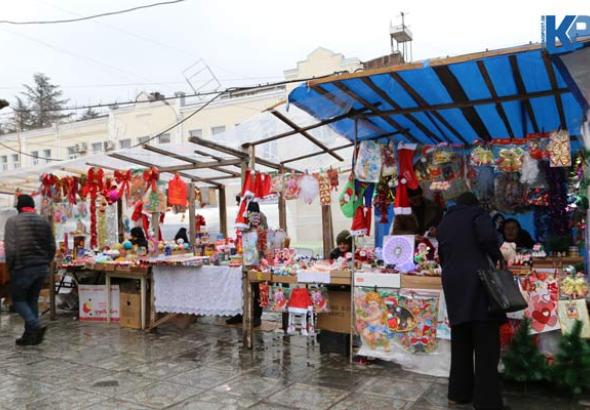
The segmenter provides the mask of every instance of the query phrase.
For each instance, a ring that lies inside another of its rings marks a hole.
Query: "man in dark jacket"
[[[45,329],[40,327],[38,308],[38,301],[40,293],[48,277],[49,266],[54,257],[56,249],[55,240],[51,227],[47,219],[35,213],[35,203],[30,195],[20,195],[17,200],[17,209],[19,213],[8,220],[5,227],[5,246],[6,260],[11,279],[10,290],[14,309],[21,315],[25,322],[25,330],[23,336],[15,341],[17,345],[35,345],[42,342]]]
[[[504,409],[502,399],[499,376],[497,371],[500,355],[499,324],[506,320],[505,314],[491,314],[488,309],[489,303],[488,296],[478,276],[478,270],[491,267],[488,255],[494,262],[503,261],[497,238],[497,232],[488,213],[481,207],[475,195],[469,192],[461,195],[457,200],[457,205],[450,209],[438,227],[439,255],[442,268],[442,282],[449,320],[451,327],[451,366],[449,379],[448,396],[449,404],[466,403],[473,401],[475,409],[497,410]]]
[[[407,189],[410,205],[413,212],[409,215],[395,215],[392,231],[392,235],[414,235],[419,242],[427,231],[430,237],[436,237],[437,233],[436,229],[443,217],[443,211],[435,202],[424,197],[422,189],[419,186],[416,190]]]

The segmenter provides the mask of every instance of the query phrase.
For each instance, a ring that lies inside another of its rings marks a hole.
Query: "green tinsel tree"
[[[519,382],[541,381],[547,376],[547,361],[544,355],[540,352],[532,334],[530,334],[531,324],[530,319],[525,318],[510,343],[507,351],[503,357],[503,363],[505,367],[503,374],[507,378]]]
[[[590,388],[590,347],[587,342],[580,337],[582,328],[582,321],[576,320],[571,332],[563,335],[559,345],[560,351],[554,356],[554,365],[552,366],[551,379],[556,386],[562,389],[567,390],[575,394],[581,394],[585,388]]]

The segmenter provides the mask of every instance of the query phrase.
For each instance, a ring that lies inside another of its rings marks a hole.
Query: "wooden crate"
[[[405,275],[401,275],[401,284],[402,288],[417,289],[442,289],[442,283],[440,277],[415,276]]]
[[[271,281],[272,279],[272,274],[269,272],[263,272],[252,270],[248,272],[248,278],[250,282],[258,282]]]

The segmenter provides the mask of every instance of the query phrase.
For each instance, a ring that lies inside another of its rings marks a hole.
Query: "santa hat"
[[[394,207],[395,214],[400,215],[404,214],[408,215],[412,212],[409,200],[410,194],[414,194],[420,188],[419,183],[414,171],[413,164],[413,157],[417,144],[412,144],[401,143],[398,147],[399,180]]]
[[[249,228],[249,224],[247,218],[247,205],[248,205],[246,200],[242,200],[240,204],[237,216],[235,222],[235,229],[240,230],[245,230]]]
[[[371,215],[372,208],[364,206],[360,206],[356,209],[355,213],[350,231],[353,236],[357,236],[370,235]]]
[[[243,183],[242,191],[240,196],[242,199],[255,197],[255,170],[246,170]]]
[[[255,177],[255,182],[254,186],[255,194],[255,201],[259,201],[266,200],[278,197],[278,195],[271,193],[271,180],[270,175],[258,172]]]

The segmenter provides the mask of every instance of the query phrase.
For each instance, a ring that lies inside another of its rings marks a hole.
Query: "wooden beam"
[[[270,137],[263,139],[257,140],[248,144],[255,145],[260,145],[269,142],[277,140],[285,137],[297,134],[303,131],[307,131],[327,125],[346,119],[359,114],[366,111],[366,109],[359,110],[351,110],[347,113],[310,125],[305,127],[301,127]]]
[[[213,149],[226,154],[231,155],[244,160],[248,160],[248,155],[238,150],[206,140],[202,138],[196,137],[190,137],[189,141],[198,145],[200,145],[210,149]],[[274,169],[279,169],[280,165],[260,158],[255,158],[255,162],[260,165],[268,167]],[[295,169],[289,168],[289,171],[296,172],[302,172]]]
[[[404,80],[396,73],[390,73],[391,77],[407,92],[417,105],[419,107],[423,108],[429,106],[428,102]],[[458,139],[467,145],[467,142],[461,134],[437,112],[433,112],[425,111],[426,115],[430,114],[437,120],[442,124]],[[436,126],[436,122],[431,118],[431,120]],[[440,132],[444,134],[441,128]]]
[[[342,157],[334,153],[324,144],[307,132],[302,130],[299,126],[289,119],[282,114],[276,111],[270,112],[277,118],[295,130],[300,134],[306,138],[311,142],[320,148],[326,153],[341,161],[345,160]]]
[[[344,92],[361,104],[373,112],[379,112],[378,105],[374,104],[359,96],[343,84],[340,82],[333,83],[336,87]],[[398,131],[402,133],[408,139],[413,142],[418,142],[416,138],[409,133],[398,123],[392,119],[387,116],[383,116],[382,119],[392,126]]]
[[[362,78],[362,82],[394,109],[398,110],[402,108],[399,104],[394,101],[380,88],[369,78],[365,77],[366,78]],[[411,122],[434,142],[438,143],[443,141],[441,138],[437,136],[411,114],[405,114],[406,118]],[[444,133],[442,135],[444,138]]]
[[[284,197],[284,195],[279,195],[278,204],[279,224],[279,228],[283,230],[287,233],[287,216],[286,201]],[[285,171],[282,167],[279,171],[281,174]]]
[[[231,160],[226,160],[210,162],[200,162],[183,165],[179,165],[166,167],[161,167],[160,170],[162,172],[174,172],[186,170],[211,169],[219,172],[228,173],[235,177],[239,177],[240,174],[232,171],[221,169],[219,167],[234,165],[240,164],[241,160],[239,159],[229,159]]]
[[[218,181],[217,183],[217,178],[207,178],[207,179],[191,175],[184,172],[178,172],[178,174],[182,177],[186,178],[193,182],[200,182],[204,183],[217,187],[221,185]],[[220,178],[224,178],[226,177],[222,177]]]
[[[484,61],[478,61],[477,64],[479,70],[486,84],[492,98],[498,98],[498,95],[496,91],[490,76],[485,65]],[[514,133],[512,129],[511,125],[503,107],[501,103],[496,103],[495,106],[498,114],[502,120],[510,138],[514,138]]]
[[[553,64],[550,57],[548,52],[545,49],[542,53],[543,59],[550,82],[552,89],[557,89],[558,86],[555,73],[553,68]],[[564,111],[563,104],[562,100],[560,95],[555,95],[554,97],[560,120],[560,125],[562,129],[567,129],[567,124]]]
[[[517,89],[520,94],[525,94],[527,93],[525,85],[521,75],[516,56],[512,55],[509,58],[514,80],[516,84]],[[524,108],[530,120],[533,127],[534,132],[538,134],[539,130],[532,106],[529,99],[526,99],[521,101],[524,105]]]
[[[329,257],[334,245],[334,237],[332,217],[331,209],[331,205],[329,204],[327,205],[321,205],[322,219],[323,247],[323,251],[324,259],[329,259]]]
[[[188,201],[189,223],[189,240],[191,247],[191,249],[194,253],[196,242],[196,214],[195,205],[196,207],[195,198],[195,183],[191,182],[188,187]]]
[[[195,169],[204,168],[209,168],[217,170],[224,173],[229,174],[236,176],[239,176],[239,174],[222,168],[220,168],[226,164],[214,164],[216,163],[207,164],[192,158],[166,150],[146,144],[143,144],[142,148],[155,153],[173,158],[196,165],[196,167],[192,168],[184,168],[179,170]],[[174,167],[166,167],[171,169]],[[201,167],[204,163],[206,165]],[[232,163],[227,165],[233,165]]]
[[[563,94],[572,92],[567,88],[562,88],[557,90],[549,90],[519,94],[495,98],[489,98],[469,101],[461,103],[449,103],[430,105],[423,107],[417,107],[407,108],[400,110],[385,110],[378,113],[368,113],[359,115],[361,118],[370,117],[374,117],[390,115],[399,115],[416,112],[432,112],[450,109],[459,108],[472,107],[480,105],[492,104],[516,101],[521,101],[550,96],[554,96],[556,94]]]
[[[199,150],[195,150],[194,152],[199,155],[207,157],[213,159],[217,161],[221,161],[225,159],[224,158],[208,153],[204,151]],[[234,165],[234,167],[239,168],[241,168],[240,165]]]
[[[447,91],[452,100],[457,103],[462,103],[470,100],[460,83],[447,65],[433,67],[433,69],[438,78]],[[483,121],[474,107],[464,107],[460,109],[463,115],[478,136],[485,141],[489,141],[492,138],[488,130]]]

